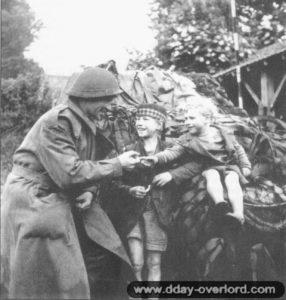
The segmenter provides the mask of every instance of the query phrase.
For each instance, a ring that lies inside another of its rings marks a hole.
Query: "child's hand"
[[[140,159],[140,163],[144,165],[145,166],[149,167],[153,166],[153,165],[158,163],[158,157],[154,156],[141,156]]]
[[[86,209],[90,208],[93,199],[93,195],[92,193],[87,191],[87,192],[84,193],[77,197],[75,201],[76,201],[76,207],[82,210],[86,210]]]
[[[126,170],[130,170],[134,169],[139,162],[140,162],[139,157],[139,153],[138,153],[134,151],[127,151],[129,152],[125,152],[119,155],[118,158],[121,164],[122,168]]]
[[[160,174],[159,174],[155,176],[152,182],[154,184],[160,187],[164,186],[165,185],[173,179],[173,178],[170,172],[165,172]]]
[[[242,172],[245,177],[246,177],[250,176],[251,172],[252,171],[248,168],[242,168]]]
[[[136,187],[131,187],[129,190],[129,192],[132,196],[136,198],[143,199],[146,195],[149,190],[147,188],[146,190],[144,186],[134,186]]]

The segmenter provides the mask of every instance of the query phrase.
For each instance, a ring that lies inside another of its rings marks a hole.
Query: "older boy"
[[[124,194],[120,196],[120,202],[113,201],[114,219],[121,220],[114,225],[118,230],[125,233],[127,237],[130,255],[136,279],[142,281],[142,271],[144,264],[144,253],[146,253],[146,258],[148,273],[147,279],[150,281],[159,281],[161,278],[161,257],[167,247],[167,235],[166,230],[170,222],[170,217],[175,203],[174,192],[175,185],[172,183],[178,184],[192,177],[198,172],[197,168],[197,164],[192,162],[170,170],[170,166],[148,168],[141,164],[132,172],[126,172],[122,179],[124,183],[119,185]],[[153,155],[163,150],[169,145],[160,139],[167,115],[166,110],[161,106],[154,104],[144,104],[139,106],[137,112],[136,127],[140,140],[134,144],[128,146],[126,150],[134,150],[144,156]]]

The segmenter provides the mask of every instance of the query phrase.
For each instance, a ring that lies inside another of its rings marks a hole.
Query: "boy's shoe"
[[[230,208],[227,202],[225,201],[221,202],[220,202],[215,205],[214,208],[213,212],[215,220],[216,219],[220,219],[230,211]]]
[[[231,229],[231,230],[236,231],[236,232],[241,230],[244,222],[244,219],[241,220],[229,213],[227,213],[224,217],[224,225]]]

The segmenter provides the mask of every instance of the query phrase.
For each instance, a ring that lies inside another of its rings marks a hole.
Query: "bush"
[[[12,164],[12,157],[14,152],[21,142],[24,135],[40,116],[51,107],[52,98],[51,97],[50,89],[45,80],[44,73],[29,73],[25,74],[20,74],[17,78],[1,79],[1,86],[2,99],[1,104],[1,181],[2,185],[10,169]]]
[[[1,135],[4,136],[12,130],[17,128],[21,128],[24,130],[32,126],[39,116],[49,108],[51,104],[51,99],[49,99],[48,87],[43,82],[43,77],[36,74],[29,73],[26,75],[21,74],[15,79],[2,79],[1,86],[2,99],[1,104]]]

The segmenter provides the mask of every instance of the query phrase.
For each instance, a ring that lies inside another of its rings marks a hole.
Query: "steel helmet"
[[[71,96],[82,98],[95,98],[109,96],[117,95],[122,92],[116,79],[112,73],[104,69],[97,67],[93,67],[85,70],[81,73],[75,81],[71,88],[67,94]]]

